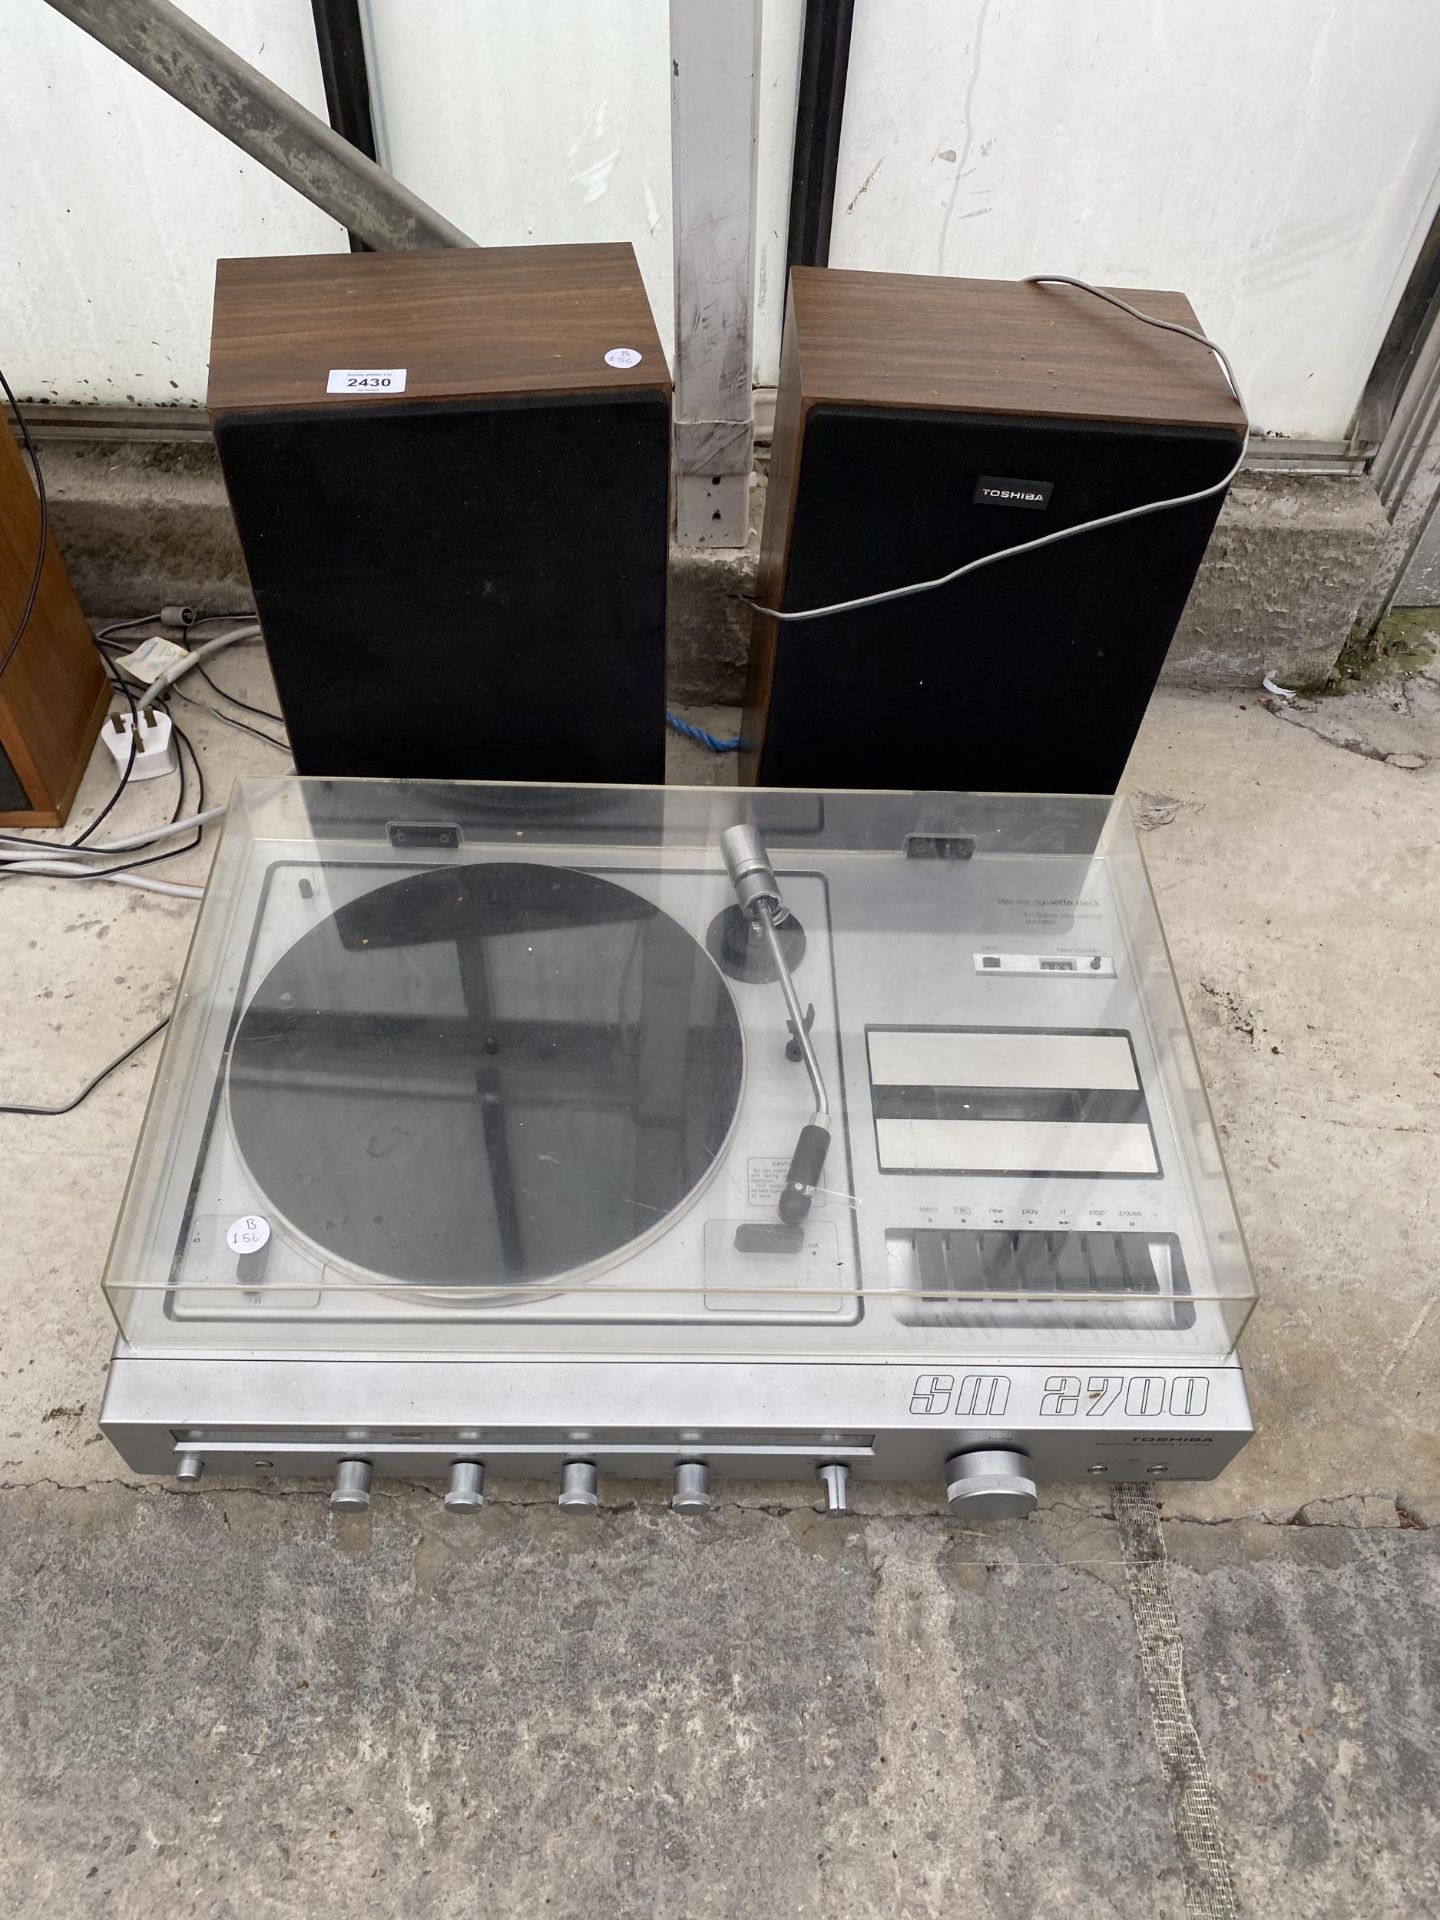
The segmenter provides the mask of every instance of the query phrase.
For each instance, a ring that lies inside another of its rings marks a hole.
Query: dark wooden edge
[[[966,324],[982,330],[994,328],[993,300],[1056,295],[1091,337],[1083,359],[1108,358],[1118,368],[1117,348],[1128,354],[1149,347],[1174,352],[1173,337],[1157,332],[1070,287],[1040,290],[1024,282],[846,268],[797,267],[791,275],[787,305],[801,309],[806,341],[802,370],[806,396],[812,403],[922,411],[942,410],[1028,419],[1106,420],[1121,424],[1244,430],[1244,410],[1217,363],[1204,355],[1196,358],[1193,384],[1188,373],[1182,390],[1209,388],[1214,403],[1172,411],[1159,399],[1165,385],[1179,380],[1178,369],[1171,367],[1148,399],[1117,400],[1100,411],[1037,395],[1037,382],[1024,366],[1012,367],[1003,402],[998,392],[962,400],[937,397],[928,377],[931,356],[944,352],[942,341],[926,338],[923,378],[912,362],[915,385],[891,387],[882,394],[866,382],[858,394],[848,377],[836,378],[834,359],[845,357],[836,333],[853,345],[863,326],[877,327],[877,314],[861,315],[841,305],[849,295],[882,302],[885,323],[896,343],[893,358],[903,362],[910,350],[910,330],[917,327],[924,339],[936,323],[926,304],[938,299],[953,307],[961,299],[977,303]],[[1163,319],[1204,332],[1188,296],[1177,289],[1103,288]]]
[[[109,698],[109,679],[52,531],[46,537],[37,593],[27,627],[0,675],[0,742],[29,805],[5,810],[11,824],[61,825],[88,763]],[[0,437],[0,509],[5,515],[8,554],[2,599],[14,620],[26,594],[41,524],[40,500],[16,443],[6,434]]]
[[[65,781],[58,791],[47,792],[48,783],[41,777],[33,759],[18,741],[20,753],[12,752],[8,741],[4,748],[27,790],[46,797],[29,810],[0,812],[0,826],[58,827],[64,825],[88,766],[95,743],[109,707],[111,686],[107,675],[98,690],[95,702],[76,741],[76,748],[66,772]],[[25,779],[20,763],[21,758],[38,773],[34,782]],[[6,731],[0,721],[0,735]]]
[[[534,369],[525,384],[506,384],[501,371],[491,368],[486,384],[452,381],[442,393],[413,389],[393,396],[367,395],[362,401],[328,395],[332,408],[354,405],[370,410],[459,399],[605,395],[612,392],[673,392],[674,380],[632,242],[570,242],[562,245],[456,250],[446,258],[474,262],[487,255],[493,265],[506,258],[529,265],[542,255],[588,255],[631,270],[646,334],[640,367],[616,370],[592,387],[554,378],[550,368]],[[309,396],[244,393],[243,397],[227,397],[223,391],[230,378],[232,317],[222,309],[226,299],[225,283],[252,266],[278,275],[266,288],[266,297],[277,303],[298,297],[286,283],[289,274],[334,273],[341,284],[353,276],[386,271],[399,256],[369,251],[357,254],[337,254],[221,257],[216,260],[212,296],[209,360],[205,416],[212,425],[222,416],[266,410],[288,411],[311,403]],[[496,298],[494,291],[477,290],[474,297]],[[300,297],[309,300],[316,289],[306,287]],[[314,397],[323,404],[328,397],[322,392]],[[218,378],[223,393],[214,397]]]

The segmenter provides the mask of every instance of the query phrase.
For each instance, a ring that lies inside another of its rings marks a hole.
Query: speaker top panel
[[[669,371],[631,245],[616,244],[324,254],[220,260],[217,265],[208,401],[212,415],[233,411],[331,404],[382,408],[394,401],[670,389]]]
[[[1147,325],[1077,289],[1013,282],[798,267],[792,270],[789,319],[802,407],[818,402],[1012,416],[1224,429],[1242,433],[1244,417],[1214,357],[1203,346]],[[1193,328],[1201,326],[1183,293],[1117,288],[1110,289],[1147,313]]]

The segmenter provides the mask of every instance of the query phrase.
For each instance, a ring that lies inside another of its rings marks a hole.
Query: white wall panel
[[[366,0],[365,13],[378,144],[383,161],[398,177],[484,245],[629,240],[634,246],[667,353],[673,355],[669,28],[667,0],[545,0],[543,7],[503,0]],[[763,16],[759,207],[757,217],[757,378],[772,383],[777,373],[796,77],[803,0],[767,0]]]
[[[1329,439],[1343,434],[1440,192],[1440,7],[1422,0],[858,0],[831,258],[834,264],[1005,276],[1048,266],[1122,283],[1181,286],[1234,353],[1258,422],[1269,431]],[[195,403],[203,398],[213,262],[220,255],[343,248],[340,228],[37,0],[5,0],[0,85],[0,359],[23,394],[71,400]],[[672,334],[667,0],[367,0],[382,148],[397,173],[483,243],[628,238],[634,242],[668,349]],[[756,380],[773,383],[777,367],[801,0],[765,0],[756,256]],[[325,111],[309,9],[301,0],[185,0],[191,13],[317,112]]]
[[[1440,9],[1430,0],[928,0],[857,0],[831,251],[831,265],[996,278],[1054,269],[1113,284],[1182,288],[1208,328],[1230,348],[1256,423],[1268,431],[1327,440],[1343,435],[1440,194]]]
[[[0,359],[19,397],[122,404],[195,403],[204,398],[215,259],[224,256],[332,250],[348,245],[342,228],[39,0],[4,0],[0,82]],[[310,8],[293,0],[183,0],[187,12],[322,117],[325,106]]]

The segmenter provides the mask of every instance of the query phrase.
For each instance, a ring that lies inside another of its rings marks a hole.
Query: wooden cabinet
[[[48,540],[38,595],[25,633],[0,674],[0,825],[57,826],[65,822],[109,702],[109,680],[53,537]],[[33,574],[40,520],[39,502],[28,465],[6,421],[0,421],[0,659],[7,651],[18,627]]]

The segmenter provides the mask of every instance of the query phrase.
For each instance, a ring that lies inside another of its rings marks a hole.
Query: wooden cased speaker
[[[1015,283],[798,268],[791,275],[757,601],[784,611],[823,606],[946,574],[965,562],[1048,532],[1219,482],[1235,462],[1245,429],[1242,409],[1206,347],[1147,325],[1079,290]],[[756,613],[753,623],[740,777],[776,786],[1102,793],[1116,788],[1222,502],[1216,496],[1005,560],[939,590],[791,626]],[[1178,293],[1117,290],[1141,311],[1197,328],[1191,305]]]
[[[8,660],[4,658],[19,627],[34,572],[40,529],[40,503],[22,454],[6,424],[0,420],[0,660],[0,826],[54,827],[65,823],[109,702],[110,682],[53,536],[47,540],[38,589],[28,624]]]
[[[632,249],[626,244],[221,260],[217,270],[209,400],[220,460],[299,773],[585,782],[663,780],[665,603],[668,548],[670,377]]]

